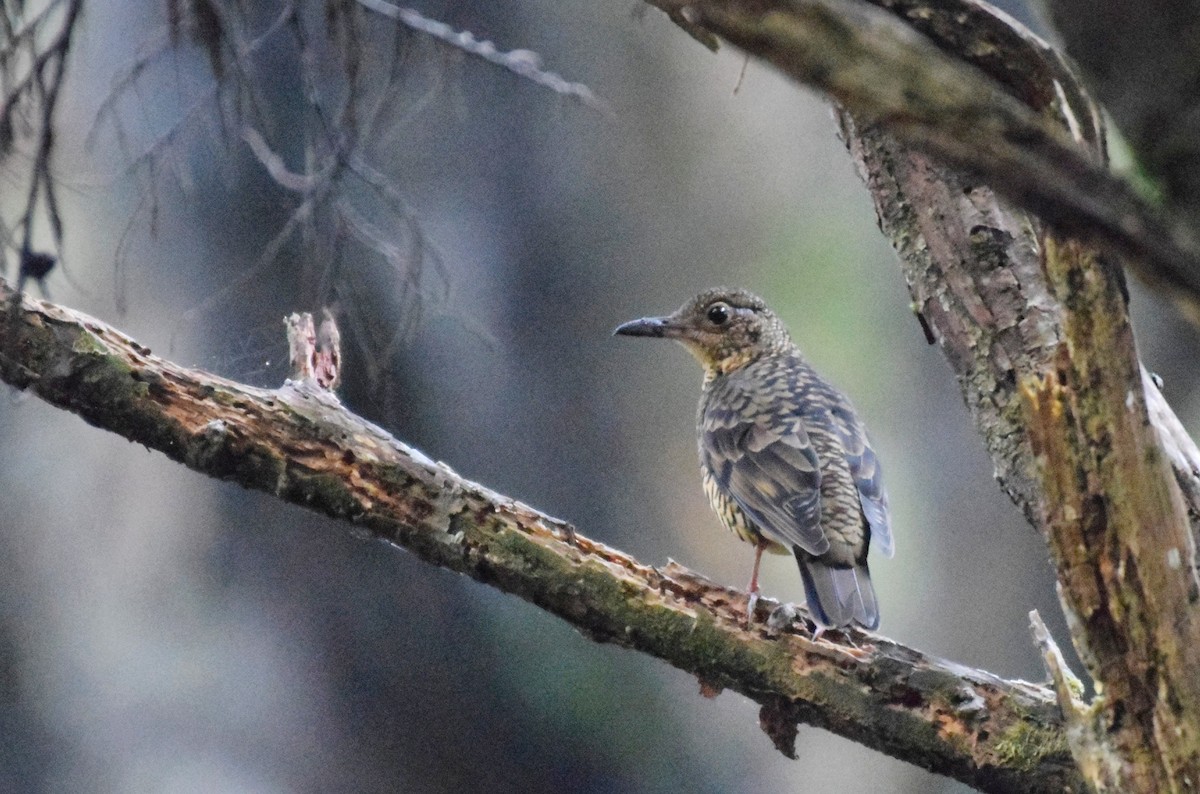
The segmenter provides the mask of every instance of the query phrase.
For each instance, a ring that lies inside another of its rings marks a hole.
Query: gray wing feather
[[[797,546],[814,556],[828,551],[829,541],[821,529],[820,463],[799,417],[767,412],[748,418],[735,411],[711,411],[706,415],[702,448],[708,465],[718,483],[769,538],[790,547]]]

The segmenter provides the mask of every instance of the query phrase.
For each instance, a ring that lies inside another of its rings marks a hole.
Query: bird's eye
[[[730,309],[726,304],[719,302],[709,306],[706,315],[708,320],[715,325],[719,326],[725,324],[728,320],[730,316]]]

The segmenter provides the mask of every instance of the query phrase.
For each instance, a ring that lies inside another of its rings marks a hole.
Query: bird
[[[879,627],[879,610],[868,567],[868,549],[873,545],[888,558],[894,554],[889,508],[880,465],[863,424],[847,397],[824,379],[807,362],[779,317],[756,295],[741,289],[717,288],[704,291],[668,316],[636,319],[616,327],[614,335],[671,339],[679,342],[700,362],[704,372],[697,422],[699,457],[704,491],[723,524],[739,538],[755,546],[746,622],[752,624],[759,593],[759,568],[763,552],[793,555],[798,565],[816,638],[827,629],[841,629],[855,623],[871,631]]]

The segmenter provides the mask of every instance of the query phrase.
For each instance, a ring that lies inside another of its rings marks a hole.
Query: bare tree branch
[[[1194,508],[1194,448],[1156,389],[1135,362],[1122,295],[1112,279],[1101,279],[1110,291],[1092,319],[1112,311],[1104,324],[1091,328],[1073,320],[1073,311],[1084,311],[1083,296],[1065,307],[1064,283],[1097,280],[1098,263],[1072,251],[1070,273],[1054,287],[1042,271],[1041,252],[1058,243],[1036,233],[1036,223],[1003,203],[977,181],[948,170],[899,145],[879,130],[856,133],[847,119],[848,140],[867,177],[883,226],[901,253],[916,306],[959,377],[967,403],[983,433],[1007,490],[1046,534],[1058,564],[1064,602],[1077,628],[1074,638],[1094,677],[1105,686],[1106,698],[1096,704],[1105,729],[1090,736],[1124,736],[1125,750],[1143,756],[1164,734],[1156,730],[1150,689],[1169,686],[1161,676],[1184,674],[1183,695],[1187,699],[1196,661],[1176,644],[1194,630],[1192,526],[1173,486],[1182,482]],[[1066,442],[1084,427],[1114,433],[1101,416],[1122,419],[1121,435]],[[1031,412],[1057,420],[1038,435],[1028,428]],[[1140,502],[1142,488],[1166,500],[1152,511]],[[1061,383],[1054,405],[1035,396],[1052,383]],[[1066,484],[1091,482],[1089,495],[1070,497]],[[1148,573],[1123,580],[1125,565],[1136,566],[1143,559]],[[1091,362],[1087,377],[1068,368],[1076,356]],[[1114,789],[1136,791],[1172,790],[1166,785],[1148,784]],[[1051,454],[1050,438],[1059,438],[1074,451]],[[1093,747],[1077,746],[1079,760],[1100,755]],[[1163,598],[1138,591],[1151,579]],[[1149,720],[1138,724],[1119,715],[1136,712]],[[1101,481],[1096,467],[1122,467],[1119,476],[1110,469]],[[1157,422],[1149,424],[1143,399],[1152,405]],[[1131,676],[1130,665],[1145,665],[1149,656],[1157,661]],[[1151,433],[1130,435],[1139,422]],[[1152,469],[1171,461],[1174,473]],[[1140,693],[1127,702],[1131,680]],[[1142,613],[1153,601],[1156,617]],[[1160,648],[1157,631],[1170,635]],[[1163,533],[1151,540],[1147,526]],[[1119,619],[1109,610],[1121,603]],[[1107,752],[1109,760],[1125,753]]]
[[[577,534],[571,526],[466,479],[345,410],[332,393],[291,381],[279,390],[255,389],[167,362],[100,321],[48,303],[17,296],[0,281],[0,299],[12,305],[0,318],[0,377],[82,417],[208,475],[232,481],[335,518],[437,564],[519,596],[564,619],[591,638],[648,653],[698,677],[707,694],[729,687],[762,704],[762,723],[782,750],[790,753],[797,721],[823,727],[905,760],[992,792],[1055,792],[1084,790],[1066,746],[1054,694],[1043,686],[1014,682],[932,658],[873,634],[849,633],[857,647],[812,640],[809,630],[782,611],[746,630],[743,593],[714,584],[674,564],[656,569]]]

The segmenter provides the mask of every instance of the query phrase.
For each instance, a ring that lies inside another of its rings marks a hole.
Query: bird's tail
[[[797,552],[796,556],[804,585],[809,610],[817,623],[828,628],[839,628],[855,622],[871,631],[879,626],[879,613],[873,588],[866,563],[853,567],[834,567]]]

